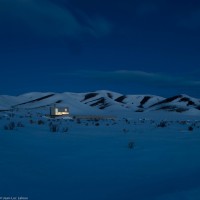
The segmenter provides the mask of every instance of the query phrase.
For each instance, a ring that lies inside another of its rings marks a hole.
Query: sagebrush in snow
[[[58,132],[59,130],[59,125],[57,124],[50,123],[49,128],[51,132]]]
[[[68,127],[64,127],[62,130],[62,132],[66,132],[64,133],[68,132],[69,128]]]
[[[189,126],[188,129],[189,131],[193,131],[193,127],[191,126]]]
[[[161,127],[162,128],[167,127],[167,121],[161,121],[157,126],[157,127]]]
[[[128,144],[128,148],[131,149],[133,149],[135,147],[135,143],[132,141],[131,140]]]
[[[42,120],[38,120],[38,125],[42,125],[46,123]]]
[[[23,125],[22,122],[18,122],[16,126],[19,127],[24,127],[24,123]]]
[[[15,123],[16,122],[12,122],[8,123],[8,124],[4,126],[4,130],[14,130],[16,126]]]

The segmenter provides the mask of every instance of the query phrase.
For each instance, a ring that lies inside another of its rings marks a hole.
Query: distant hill
[[[69,92],[61,93],[56,93],[50,92],[46,93],[36,92],[28,93],[17,96],[0,95],[0,110],[10,110],[14,108],[19,109],[26,109],[47,108],[55,104],[58,106],[65,106],[69,107],[71,113],[88,114],[115,114],[115,115],[123,113],[124,115],[127,114],[140,112],[144,113],[151,112],[157,112],[161,111],[171,113],[184,113],[189,114],[200,115],[200,100],[189,96],[184,94],[182,94],[167,98],[162,97],[153,95],[126,95],[110,91],[102,90],[99,91],[83,93],[73,93]]]

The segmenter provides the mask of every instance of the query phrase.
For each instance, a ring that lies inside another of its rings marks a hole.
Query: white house
[[[55,107],[50,107],[50,115],[53,116],[58,116],[69,115],[69,108],[67,107],[61,107],[53,106]]]

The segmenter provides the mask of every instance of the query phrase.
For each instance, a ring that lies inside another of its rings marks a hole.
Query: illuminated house
[[[59,107],[53,106],[55,107],[50,107],[50,115],[53,116],[58,116],[69,115],[69,108],[67,107]]]

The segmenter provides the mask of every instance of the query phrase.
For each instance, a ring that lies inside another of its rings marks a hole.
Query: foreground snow
[[[159,127],[161,120],[137,119],[124,119],[92,121],[84,121],[60,120],[51,122],[59,125],[59,131],[55,132],[50,131],[48,119],[37,117],[31,117],[31,123],[29,117],[16,116],[12,118],[2,115],[0,122],[1,127],[0,136],[0,196],[22,196],[27,197],[32,200],[55,199],[80,200],[127,200],[131,199],[142,200],[200,200],[200,158],[200,142],[199,121],[183,121],[175,120],[166,122],[166,127]],[[4,125],[11,121],[20,122],[26,127],[18,127],[13,130],[5,130]],[[38,125],[38,120],[42,120],[45,123]],[[188,131],[188,127],[193,127],[192,131]],[[133,144],[133,148],[129,148],[129,144]],[[67,128],[65,132],[63,128]]]

